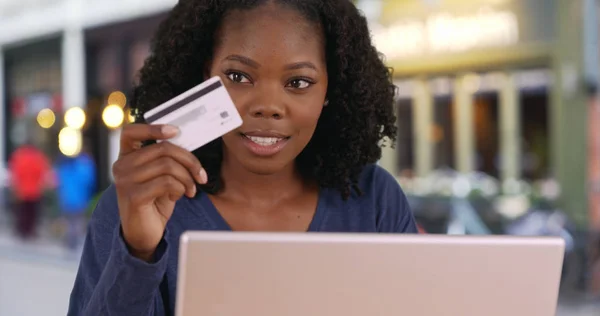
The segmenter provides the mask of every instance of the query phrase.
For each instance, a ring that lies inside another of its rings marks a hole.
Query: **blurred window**
[[[475,138],[475,153],[476,151],[475,169],[497,178],[499,175],[500,147],[499,130],[499,109],[498,94],[487,92],[474,95],[473,105],[474,109],[473,114],[473,119]]]
[[[434,153],[435,157],[434,162],[434,169],[447,168],[455,168],[455,153],[454,146],[455,142],[454,131],[455,126],[454,113],[454,104],[452,96],[436,96],[434,99],[433,108],[434,124],[433,126],[432,137],[434,144]]]
[[[522,169],[522,178],[529,180],[535,180],[549,176],[549,156],[550,152],[549,129],[548,121],[549,115],[549,102],[548,93],[544,91],[535,91],[531,92],[521,92],[521,122],[522,144],[522,159],[521,163]]]
[[[6,151],[8,155],[25,142],[29,140],[47,155],[53,157],[58,154],[57,141],[59,123],[55,124],[49,128],[44,128],[39,125],[37,118],[39,111],[47,109],[52,110],[60,120],[62,109],[62,94],[61,51],[60,38],[50,38],[10,48],[5,50],[6,64],[6,79],[7,93],[6,98],[7,102],[6,107],[7,112],[6,125],[4,130]]]
[[[396,145],[398,156],[398,169],[401,173],[407,171],[411,173],[414,171],[414,153],[413,112],[413,104],[412,100],[403,98],[397,102],[398,114],[398,135]]]
[[[551,86],[551,77],[550,70],[546,69],[529,69],[517,73],[516,80],[520,95],[521,138],[521,150],[522,154],[521,167],[521,173],[523,178],[527,180],[536,180],[550,176],[549,160],[550,154],[549,121],[550,102],[549,93]]]

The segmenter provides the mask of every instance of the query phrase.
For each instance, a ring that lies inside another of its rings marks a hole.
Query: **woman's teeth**
[[[253,142],[259,145],[264,146],[270,146],[275,144],[281,140],[283,139],[281,138],[261,137],[249,136],[245,136]]]

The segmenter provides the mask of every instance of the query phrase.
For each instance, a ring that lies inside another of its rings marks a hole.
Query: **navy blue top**
[[[167,225],[164,237],[157,250],[156,263],[149,264],[130,255],[120,233],[120,222],[115,188],[111,185],[100,199],[92,217],[87,235],[79,269],[70,299],[68,315],[135,315],[154,316],[173,315],[175,298],[178,258],[179,238],[182,233],[190,230],[221,231],[230,229],[206,194],[199,193],[195,199],[183,198],[177,202],[173,215]],[[405,196],[395,178],[379,166],[369,165],[364,170],[359,181],[359,186],[364,194],[360,196],[354,194],[348,199],[344,201],[338,191],[330,189],[321,190],[316,212],[309,228],[310,232],[350,232],[417,233],[416,225]],[[169,312],[165,314],[163,297],[168,298]],[[160,286],[166,274],[168,287]]]

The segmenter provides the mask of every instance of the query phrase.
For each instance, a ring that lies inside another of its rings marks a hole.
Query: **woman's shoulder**
[[[373,212],[377,220],[377,232],[413,233],[417,231],[415,222],[407,199],[396,178],[385,169],[377,165],[369,165],[364,168],[360,178],[359,185],[362,194],[359,198],[374,208],[367,209]]]
[[[364,195],[379,194],[390,192],[395,192],[401,194],[403,194],[399,184],[395,177],[385,169],[376,164],[369,164],[364,167],[359,178],[359,187]]]

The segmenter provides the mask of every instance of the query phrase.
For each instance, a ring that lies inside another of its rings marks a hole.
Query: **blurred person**
[[[40,205],[51,174],[50,164],[47,156],[30,142],[28,142],[14,151],[10,158],[9,164],[10,180],[11,186],[17,206],[15,210],[16,223],[16,230],[21,238],[28,239],[35,237],[36,233],[36,226],[38,221]]]
[[[7,198],[6,191],[10,186],[10,175],[8,171],[4,166],[0,166],[0,223],[7,217],[9,208],[9,204]]]
[[[591,247],[590,251],[590,290],[592,295],[596,298],[600,299],[600,232],[592,232],[590,237],[591,241],[590,243]]]
[[[381,157],[381,140],[385,137],[396,139],[396,120],[393,109],[395,89],[391,80],[391,73],[372,44],[367,22],[349,0],[198,0],[180,1],[162,24],[155,38],[152,53],[141,70],[140,83],[135,89],[132,106],[140,115],[211,77],[220,76],[244,121],[241,127],[191,153],[166,141],[141,145],[148,140],[167,140],[179,134],[177,127],[142,124],[138,116],[138,123],[125,126],[121,134],[119,158],[113,166],[115,184],[105,191],[93,213],[69,306],[69,315],[173,315],[178,261],[178,242],[182,233],[188,230],[418,233],[406,198],[394,176],[375,164]]]
[[[88,154],[87,150],[84,150],[75,157],[63,156],[57,161],[55,169],[56,170],[57,190],[60,208],[65,220],[66,226],[65,242],[69,248],[74,249],[78,246],[79,241],[84,231],[86,211],[93,197],[95,191],[96,171],[96,167],[92,157]]]

